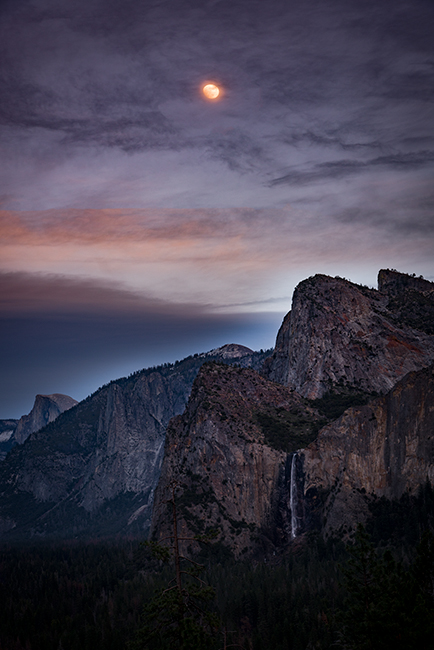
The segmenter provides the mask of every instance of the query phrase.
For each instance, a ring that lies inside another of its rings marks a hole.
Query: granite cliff
[[[203,534],[211,528],[219,530],[219,541],[237,557],[248,554],[277,552],[308,530],[319,529],[325,534],[345,534],[370,516],[370,504],[381,496],[390,500],[399,499],[405,493],[415,495],[427,481],[434,485],[434,364],[421,370],[410,372],[385,395],[374,399],[365,405],[347,409],[340,417],[324,426],[324,415],[315,408],[317,401],[303,398],[295,391],[265,379],[252,370],[205,364],[196,379],[188,405],[183,415],[173,419],[168,426],[162,470],[156,494],[150,535],[157,541],[171,534],[172,520],[166,504],[174,485],[178,503],[179,535],[186,537]]]
[[[232,550],[237,558],[259,547],[265,549],[287,542],[291,537],[291,526],[288,451],[297,449],[316,437],[321,421],[319,413],[291,389],[266,380],[253,370],[229,367],[222,364],[210,363],[203,366],[196,380],[185,412],[170,422],[167,432],[161,477],[156,492],[151,534],[157,540],[170,535],[172,523],[165,504],[174,484],[179,505],[178,518],[180,533],[184,537],[203,533],[209,527],[219,528],[220,534],[219,541]]]
[[[15,430],[17,426],[18,420],[16,419],[4,419],[0,421],[0,461],[4,460],[8,453],[16,443],[14,435]]]
[[[37,395],[32,409],[28,415],[24,415],[18,420],[0,420],[0,461],[4,459],[9,451],[17,444],[23,444],[30,434],[38,430],[54,420],[62,413],[78,403],[77,401],[67,395],[59,394],[54,394],[50,395]]]
[[[0,467],[0,530],[6,538],[100,536],[113,536],[121,531],[126,534],[142,532],[149,524],[153,495],[160,472],[166,427],[170,419],[184,410],[195,377],[201,365],[208,359],[219,359],[240,364],[261,366],[266,354],[253,352],[244,346],[228,345],[210,352],[191,357],[179,362],[145,370],[112,382],[61,415],[57,419],[27,438],[24,444],[14,448]]]
[[[237,555],[285,546],[290,540],[311,528],[321,528],[326,534],[348,528],[367,518],[371,501],[377,498],[398,499],[406,492],[413,494],[427,481],[434,482],[434,405],[433,376],[434,338],[430,333],[433,323],[433,283],[392,271],[379,272],[379,291],[358,286],[344,279],[316,276],[301,283],[294,293],[292,311],[285,318],[277,338],[275,351],[265,362],[262,374],[269,378],[260,380],[256,372],[206,365],[197,378],[186,412],[169,424],[164,459],[157,492],[151,530],[156,540],[170,533],[170,521],[165,506],[168,493],[174,484],[178,493],[181,529],[187,536],[203,532],[208,526],[220,529],[220,540]]]
[[[419,371],[411,372],[395,385],[386,395],[373,400],[365,406],[350,408],[338,419],[322,429],[317,439],[307,446],[300,454],[303,482],[304,507],[306,513],[316,508],[315,502],[319,494],[324,505],[322,524],[326,533],[349,527],[369,516],[369,504],[376,498],[398,499],[406,492],[414,495],[427,480],[434,486],[434,364]]]
[[[291,310],[285,318],[277,336],[275,350],[265,364],[264,373],[269,379],[294,388],[302,395],[312,399],[321,397],[331,391],[341,391],[346,388],[356,388],[369,394],[374,392],[384,394],[407,373],[429,365],[434,359],[434,336],[430,333],[434,317],[434,285],[428,281],[392,271],[379,271],[379,290],[370,289],[339,278],[317,275],[300,283],[294,293]]]
[[[78,402],[74,399],[66,395],[56,393],[49,395],[37,395],[32,409],[28,415],[22,416],[19,420],[16,428],[14,434],[15,439],[18,444],[22,444],[29,436],[32,433],[37,431],[56,419],[60,414],[76,405]]]
[[[150,526],[153,538],[162,539],[170,526],[166,511],[167,491],[176,485],[182,531],[191,535],[216,526],[220,531],[220,541],[237,556],[280,549],[311,527],[322,528],[326,533],[343,529],[368,515],[370,502],[381,497],[395,499],[434,479],[433,419],[434,285],[426,280],[388,270],[379,272],[378,291],[345,280],[319,275],[302,282],[294,292],[292,308],[280,328],[272,356],[233,344],[111,382],[15,447],[0,466],[0,529],[3,539],[106,536],[144,534]]]

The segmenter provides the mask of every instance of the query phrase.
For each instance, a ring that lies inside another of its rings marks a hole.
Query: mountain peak
[[[231,359],[242,358],[253,354],[253,350],[245,346],[238,344],[230,343],[232,344],[226,344],[218,348],[211,350],[203,356],[211,356],[220,358],[225,359]]]
[[[17,425],[15,432],[15,438],[17,443],[22,444],[28,437],[32,433],[40,429],[57,418],[60,414],[78,404],[76,400],[67,395],[55,393],[50,395],[44,395],[40,394],[36,395],[34,405],[29,414],[21,417]]]

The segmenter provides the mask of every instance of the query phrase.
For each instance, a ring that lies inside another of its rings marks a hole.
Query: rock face
[[[32,409],[29,414],[21,417],[18,422],[14,436],[17,443],[21,444],[28,438],[30,434],[40,429],[56,419],[60,414],[76,405],[78,402],[74,399],[66,395],[60,394],[52,394],[50,395],[37,395]]]
[[[371,401],[368,405],[350,408],[338,419],[322,428],[318,436],[314,428],[321,423],[314,409],[294,391],[263,379],[254,371],[208,364],[203,367],[196,380],[185,413],[173,419],[168,427],[163,465],[155,499],[151,534],[158,542],[172,533],[172,520],[166,504],[174,485],[177,492],[179,536],[191,538],[215,527],[220,533],[219,540],[238,557],[260,551],[268,552],[282,548],[306,530],[320,527],[326,535],[355,525],[369,516],[369,503],[376,498],[398,499],[407,491],[414,495],[427,480],[434,484],[434,365],[408,374],[388,393]],[[311,442],[299,448],[302,436],[294,420],[285,419],[285,427],[293,433],[285,439],[272,437],[275,426],[271,414],[289,415],[296,413],[304,415],[304,425],[310,425]]]
[[[17,426],[18,420],[14,419],[7,420],[0,420],[0,461],[4,460],[7,454],[12,448],[16,443],[14,435],[15,430]]]
[[[308,446],[301,454],[304,477],[304,494],[307,507],[311,506],[313,500],[321,493],[326,496],[324,512],[325,531],[335,530],[346,524],[356,523],[368,514],[368,503],[374,497],[399,498],[406,490],[414,494],[427,480],[434,484],[434,364],[422,370],[410,373],[385,396],[374,400],[369,405],[349,409],[336,421],[322,429],[317,439]]]
[[[409,291],[416,291],[425,294],[432,294],[434,287],[433,283],[421,277],[401,273],[395,270],[384,269],[379,271],[378,278],[378,289],[382,294],[386,294],[390,297],[396,297],[404,294]]]
[[[294,293],[291,313],[286,316],[277,336],[275,351],[265,364],[264,374],[270,379],[293,388],[302,395],[312,399],[321,397],[328,392],[346,386],[370,393],[386,394],[406,373],[428,366],[434,359],[434,337],[428,333],[427,319],[422,316],[430,313],[434,285],[428,281],[395,272],[379,271],[379,291],[360,286],[343,279],[317,275],[299,284]],[[409,303],[422,305],[420,317],[411,319]]]
[[[63,412],[75,406],[78,402],[69,396],[61,394],[54,394],[50,395],[37,395],[31,412],[27,415],[22,416],[19,420],[0,420],[0,461],[4,460],[11,449],[18,444],[23,444],[30,434],[38,430],[54,420]]]
[[[382,270],[378,276],[378,290],[389,298],[387,307],[391,315],[392,320],[432,335],[434,334],[434,284],[422,278],[401,274],[396,271]]]
[[[210,363],[203,366],[196,380],[185,413],[173,419],[168,427],[162,471],[156,494],[151,533],[158,540],[170,534],[172,524],[166,503],[175,484],[179,507],[178,518],[180,533],[183,537],[203,533],[207,527],[217,527],[220,532],[220,542],[231,548],[237,558],[259,545],[273,545],[287,541],[291,534],[288,477],[288,452],[282,448],[297,447],[306,435],[315,438],[319,416],[301,397],[291,390],[267,380],[251,369],[234,368],[215,363]],[[273,447],[273,425],[278,428],[279,421],[292,431],[292,436],[280,441],[279,448]]]
[[[429,333],[433,322],[431,315],[432,283],[389,270],[379,273],[380,291],[358,286],[346,280],[318,275],[300,284],[295,291],[292,310],[285,319],[278,334],[275,352],[266,360],[262,373],[291,391],[278,394],[272,382],[260,383],[255,372],[205,366],[197,379],[186,412],[169,424],[162,472],[157,490],[151,533],[158,540],[170,533],[171,521],[165,504],[173,485],[177,485],[182,535],[191,536],[213,526],[220,530],[222,542],[238,556],[262,547],[280,547],[310,527],[321,526],[328,532],[364,519],[369,511],[369,501],[382,496],[397,499],[407,490],[414,493],[427,480],[434,482],[434,403],[433,380],[434,337]],[[317,438],[312,426],[312,438],[297,439],[293,421],[284,415],[297,409],[315,420],[314,406],[327,406],[327,400],[350,395],[370,397],[369,404],[348,409],[341,417],[322,428]]]
[[[232,360],[262,364],[265,355],[239,346],[225,346],[207,355],[196,355],[179,362],[141,371],[130,377],[112,382],[29,437],[23,445],[15,447],[0,467],[0,527],[7,537],[51,536],[76,537],[143,533],[149,525],[153,495],[160,472],[166,427],[170,419],[184,410],[195,377],[201,365],[209,358]]]
[[[178,493],[180,533],[191,536],[214,526],[220,530],[220,541],[238,557],[283,547],[308,528],[322,526],[327,533],[367,517],[370,502],[379,497],[398,498],[407,490],[414,493],[426,480],[434,482],[434,285],[426,280],[389,271],[379,271],[379,290],[358,286],[346,280],[319,275],[300,283],[294,294],[292,309],[280,328],[273,354],[255,353],[242,346],[231,345],[114,381],[17,445],[0,465],[0,534],[4,540],[38,537],[92,537],[145,534],[151,524],[152,537],[159,540],[172,530],[166,502],[172,488]],[[33,417],[50,418],[50,409],[45,410],[41,401]],[[9,429],[5,429],[5,443],[9,444]],[[23,436],[27,420],[22,419],[21,430]]]

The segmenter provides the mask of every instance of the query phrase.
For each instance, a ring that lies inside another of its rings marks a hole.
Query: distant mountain
[[[36,395],[34,406],[28,415],[24,415],[19,420],[14,435],[15,439],[18,444],[22,444],[27,439],[31,433],[37,431],[56,419],[60,414],[76,405],[78,402],[74,399],[66,395],[57,393],[49,395]]]
[[[166,427],[170,419],[184,410],[194,379],[204,361],[215,359],[243,366],[261,367],[268,353],[255,352],[243,346],[227,345],[207,353],[194,355],[182,361],[144,370],[112,382],[61,415],[46,427],[30,435],[23,445],[15,447],[0,467],[0,529],[7,538],[106,536],[143,532],[149,526],[154,490],[158,480],[163,454]]]
[[[32,409],[28,415],[24,415],[18,420],[0,420],[0,460],[4,460],[8,452],[17,444],[21,444],[28,438],[30,434],[38,430],[54,420],[63,412],[71,408],[78,403],[75,399],[63,394],[53,394],[51,395],[37,395]]]
[[[274,352],[254,352],[242,346],[230,345],[111,382],[15,447],[0,466],[0,532],[2,539],[79,538],[145,535],[151,525],[152,535],[159,540],[168,530],[166,498],[172,487],[177,490],[181,530],[192,534],[215,526],[221,531],[220,541],[238,557],[280,551],[313,527],[325,534],[347,534],[358,520],[365,520],[377,499],[398,499],[404,494],[415,494],[425,482],[434,482],[433,414],[434,326],[434,283],[387,269],[379,272],[378,291],[345,280],[318,275],[301,282],[294,292],[292,308],[278,332]]]

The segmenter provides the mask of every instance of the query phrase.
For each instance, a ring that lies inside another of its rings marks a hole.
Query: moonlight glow
[[[203,92],[205,96],[209,99],[210,99],[214,100],[218,98],[220,94],[220,89],[215,84],[211,83],[204,85],[203,88]]]

